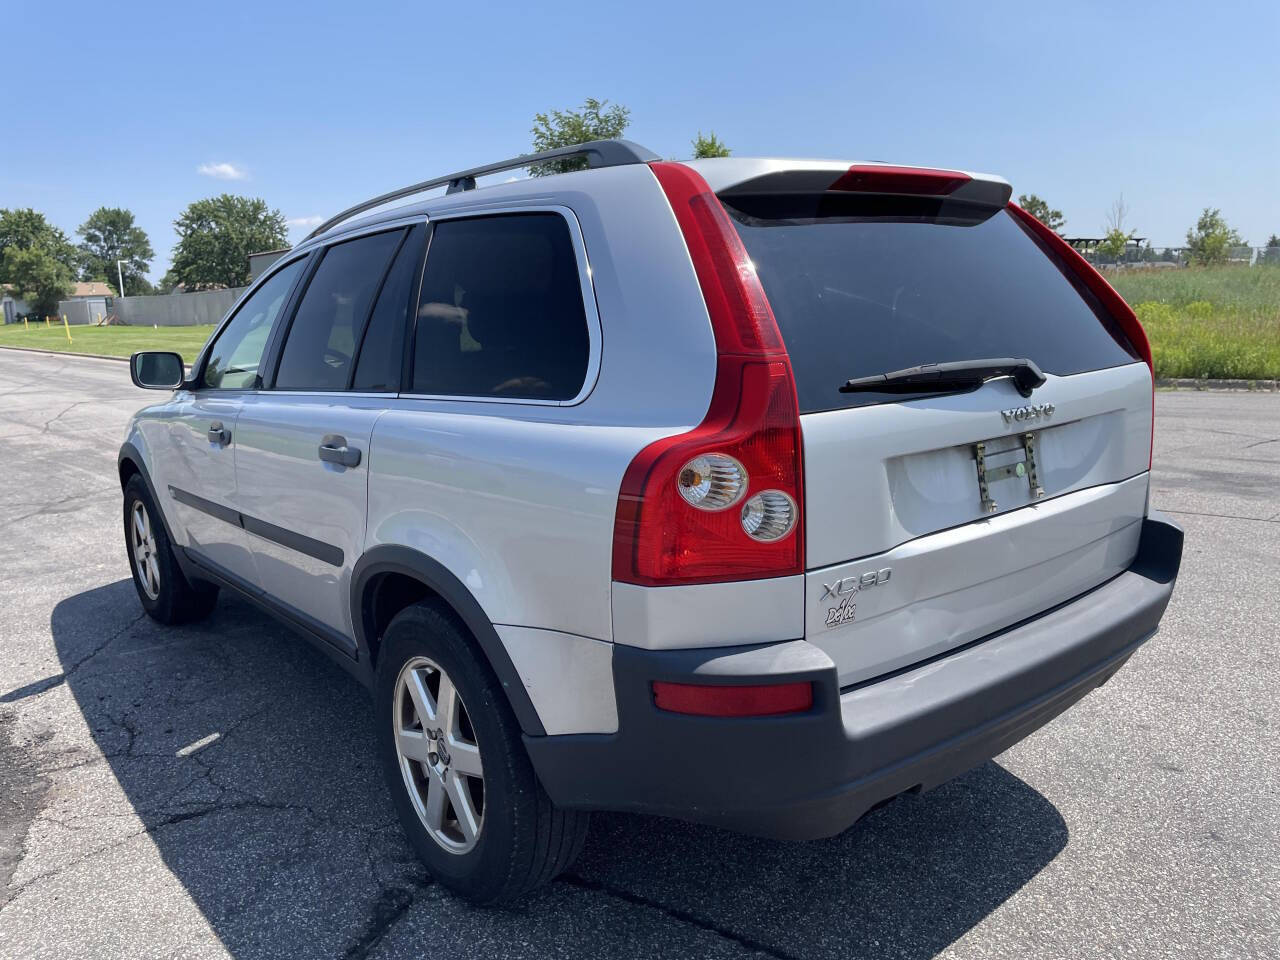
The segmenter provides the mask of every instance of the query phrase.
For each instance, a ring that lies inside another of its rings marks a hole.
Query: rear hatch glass
[[[1068,375],[1132,362],[1137,355],[1087,290],[1067,277],[1050,253],[1005,210],[925,199],[827,195],[820,197],[765,196],[723,198],[769,298],[795,371],[801,414],[905,399],[903,393],[839,393],[845,381],[928,363],[1001,357],[1030,358],[1046,373]]]

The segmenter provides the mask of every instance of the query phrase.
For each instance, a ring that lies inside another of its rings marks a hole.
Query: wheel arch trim
[[[545,729],[514,665],[494,626],[474,596],[460,580],[442,564],[418,550],[400,545],[384,544],[369,549],[354,566],[350,582],[352,622],[361,656],[373,671],[372,644],[368,628],[372,621],[370,584],[381,574],[396,573],[417,581],[440,597],[459,618],[475,638],[482,653],[497,677],[524,733],[530,736],[545,736]]]
[[[118,475],[120,479],[122,492],[127,482],[124,477],[124,467],[126,462],[131,463],[134,470],[141,476],[155,507],[170,543],[176,547],[180,544],[175,538],[158,493],[147,468],[145,459],[133,443],[128,440],[121,445],[117,461]],[[175,550],[175,556],[179,557],[179,565],[185,575],[189,574],[181,550]]]

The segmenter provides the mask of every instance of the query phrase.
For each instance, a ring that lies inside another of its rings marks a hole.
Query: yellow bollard
[[[46,315],[44,319],[45,319],[46,327],[49,328],[50,326],[50,318]]]
[[[28,317],[24,314],[23,320],[24,326],[24,330],[29,330]]]
[[[67,315],[63,314],[62,316],[65,334],[69,344],[73,343],[73,341],[69,329],[69,325]]]

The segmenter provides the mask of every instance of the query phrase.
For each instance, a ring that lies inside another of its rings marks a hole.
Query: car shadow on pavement
[[[241,601],[224,596],[209,621],[176,628],[162,627],[142,615],[130,580],[123,580],[67,598],[52,611],[52,633],[65,678],[99,748],[149,839],[231,955],[241,958],[420,955],[426,947],[456,956],[734,956],[751,949],[774,957],[931,957],[952,943],[1037,875],[1066,846],[1067,827],[1053,804],[994,762],[928,794],[893,801],[835,839],[802,844],[773,842],[672,821],[617,814],[596,814],[586,850],[568,876],[512,907],[491,911],[469,907],[429,881],[401,835],[374,753],[371,706],[361,686],[317,651]],[[761,757],[760,776],[778,775],[775,758]]]

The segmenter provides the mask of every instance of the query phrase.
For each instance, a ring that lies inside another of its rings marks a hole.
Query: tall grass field
[[[1280,379],[1280,266],[1228,266],[1105,273],[1108,280],[1136,311],[1152,344],[1157,378],[1207,378]]]

